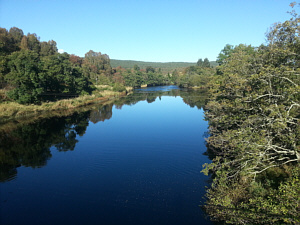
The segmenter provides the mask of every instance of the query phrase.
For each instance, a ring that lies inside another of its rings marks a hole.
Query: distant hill
[[[210,61],[210,65],[213,67],[215,67],[219,65],[216,61]]]
[[[196,61],[195,63],[183,62],[168,62],[164,63],[160,62],[146,62],[142,61],[126,60],[121,60],[111,59],[110,62],[112,67],[114,68],[120,66],[127,69],[132,68],[135,66],[133,65],[137,65],[142,69],[146,69],[147,66],[150,66],[154,68],[158,68],[172,70],[179,68],[183,68],[196,65]]]
[[[178,71],[182,71],[186,68],[192,66],[196,66],[196,62],[149,62],[142,61],[128,60],[122,60],[110,59],[110,63],[113,68],[115,68],[119,66],[126,69],[130,69],[134,67],[134,65],[138,65],[141,69],[146,69],[146,67],[150,66],[156,69],[160,69],[159,68],[164,72],[166,73],[168,72],[172,72],[176,69]],[[211,61],[210,64],[214,67],[218,65],[215,61]]]

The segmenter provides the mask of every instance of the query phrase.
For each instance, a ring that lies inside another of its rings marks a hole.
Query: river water
[[[114,103],[103,106],[99,105],[90,110],[70,115],[41,120],[35,123],[25,124],[19,128],[3,131],[0,146],[1,171],[0,176],[1,199],[0,206],[0,224],[5,225],[32,224],[105,224],[148,225],[185,224],[212,224],[206,217],[199,205],[203,204],[206,186],[209,186],[209,178],[200,173],[203,164],[210,161],[205,154],[205,136],[208,126],[203,117],[203,97],[201,93],[181,90],[174,86],[137,89],[135,93]]]

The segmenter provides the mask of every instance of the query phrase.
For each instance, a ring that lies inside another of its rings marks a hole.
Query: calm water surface
[[[102,106],[95,110],[66,117],[54,118],[27,125],[6,135],[5,143],[1,146],[5,153],[1,176],[1,199],[0,224],[6,225],[29,224],[127,224],[131,225],[160,224],[211,224],[199,207],[203,202],[203,198],[209,178],[200,173],[203,164],[208,161],[208,157],[202,154],[206,151],[204,140],[204,135],[207,130],[207,122],[203,120],[203,110],[198,106],[193,107],[198,100],[191,100],[189,92],[183,92],[172,86],[152,88],[137,90],[135,94],[114,105]]]

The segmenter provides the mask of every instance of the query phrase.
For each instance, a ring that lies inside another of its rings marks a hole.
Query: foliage
[[[46,56],[55,55],[53,54],[57,53],[57,48],[56,44],[57,45],[55,41],[51,40],[52,41],[45,42],[41,42],[40,45],[41,50],[40,51],[40,55],[42,56]]]
[[[224,63],[227,57],[228,58],[229,56],[232,52],[234,47],[232,45],[228,44],[221,50],[221,51],[218,56],[216,62],[220,65]]]
[[[210,137],[206,140],[210,154],[214,155],[213,163],[205,165],[203,172],[214,172],[214,178],[212,186],[207,195],[208,199],[206,207],[207,212],[215,219],[237,224],[262,223],[266,224],[299,223],[300,205],[299,189],[300,133],[300,66],[299,60],[300,50],[300,41],[299,37],[300,19],[295,13],[293,18],[283,23],[278,23],[267,33],[268,45],[256,48],[245,45],[232,46],[226,45],[219,56],[221,64],[218,68],[218,75],[213,77],[210,88],[211,100],[206,106],[206,117],[209,122]]]
[[[146,70],[147,71],[140,69],[136,64],[133,69],[126,69],[119,67],[114,70],[113,79],[114,79],[127,86],[134,87],[141,87],[141,85],[153,86],[169,84],[171,83],[170,75],[169,77],[166,73],[164,76],[160,70],[156,71],[154,68],[150,67]]]
[[[109,56],[105,54],[101,54],[100,52],[95,52],[91,50],[85,54],[85,58],[83,59],[82,68],[83,74],[90,79],[97,81],[99,78],[99,76],[103,76],[108,77],[110,76],[112,72],[111,69]]]
[[[122,92],[126,91],[126,87],[123,85],[119,83],[115,83],[113,87],[113,91]]]
[[[38,73],[39,71],[38,66],[39,62],[39,58],[37,53],[33,51],[27,50],[20,50],[22,51],[12,53],[8,58],[8,68],[10,72],[5,77],[6,81],[16,88],[8,92],[8,96],[13,99],[20,103],[36,103],[40,100],[39,97],[43,90],[40,85],[40,81]]]
[[[131,69],[136,65],[140,67],[140,69],[144,70],[148,67],[152,67],[156,69],[157,69],[161,68],[165,74],[166,73],[171,72],[175,70],[176,69],[183,68],[187,68],[185,67],[196,65],[196,63],[182,62],[146,62],[142,61],[126,60],[121,60],[111,59],[111,64],[113,68],[121,67],[127,69]]]
[[[216,62],[220,65],[224,64],[231,55],[240,51],[248,52],[250,54],[254,53],[254,49],[251,45],[247,45],[241,44],[237,46],[234,47],[233,45],[227,44],[221,51],[218,56]]]
[[[61,54],[57,53],[55,55],[51,55],[42,59],[41,66],[40,76],[41,80],[41,84],[44,90],[44,95],[51,94],[56,94],[61,93],[73,95],[78,95],[85,92],[89,93],[91,91],[91,87],[89,85],[88,79],[81,74],[78,68],[73,68],[69,59],[69,55],[66,53]]]
[[[5,89],[9,98],[23,104],[36,103],[43,101],[74,97],[85,94],[90,94],[93,89],[92,84],[89,79],[96,82],[111,83],[111,68],[108,56],[90,51],[86,55],[84,59],[74,55],[70,55],[66,53],[60,54],[57,51],[56,42],[52,40],[47,42],[40,42],[39,37],[35,34],[30,34],[24,35],[21,29],[14,27],[8,31],[4,28],[0,28],[0,63],[1,67],[0,72],[0,87]]]
[[[200,58],[197,62],[197,66],[200,67],[208,67],[209,68],[210,67],[210,63],[208,59],[209,58],[205,58],[203,62],[202,58]]]
[[[186,68],[184,72],[183,76],[178,77],[177,84],[182,87],[189,87],[187,88],[196,87],[205,89],[209,87],[208,86],[210,81],[215,74],[215,69],[210,67],[210,63],[208,59],[206,57],[203,62],[202,58],[198,60],[197,65],[198,66],[191,66]]]
[[[62,54],[56,53],[52,55],[41,57],[34,50],[22,50],[13,53],[7,57],[8,62],[7,66],[9,73],[6,74],[5,78],[6,82],[15,88],[8,92],[8,96],[13,99],[22,104],[33,103],[38,103],[43,100],[52,99],[56,96],[65,94],[72,96],[91,92],[91,88],[89,85],[88,81],[76,68],[72,68],[71,64],[69,60],[69,55],[66,53]],[[50,99],[49,96],[53,96]]]
[[[213,220],[221,220],[231,224],[298,224],[300,221],[300,211],[299,207],[300,203],[300,170],[299,166],[294,166],[283,169],[277,169],[277,171],[271,170],[267,172],[270,174],[261,174],[259,178],[255,181],[245,183],[244,177],[235,182],[227,180],[226,173],[220,172],[214,180],[212,188],[208,190],[207,196],[208,200],[205,209],[209,214]],[[279,177],[280,170],[285,177]],[[278,183],[278,186],[274,186],[276,179]]]

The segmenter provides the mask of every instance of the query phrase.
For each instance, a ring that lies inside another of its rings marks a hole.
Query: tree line
[[[180,87],[193,88],[193,87],[205,89],[205,91],[208,87],[209,80],[211,80],[212,76],[216,73],[216,69],[206,57],[203,61],[201,57],[197,62],[195,66],[190,66],[186,68],[181,76],[177,76],[177,82],[176,82]]]
[[[97,85],[112,85],[115,91],[126,91],[125,86],[135,87],[174,84],[184,87],[204,87],[208,82],[209,77],[213,74],[215,70],[211,65],[208,59],[199,59],[197,63],[182,70],[182,68],[175,69],[171,72],[167,72],[153,66],[158,64],[144,64],[142,68],[135,64],[130,68],[124,68],[120,66],[112,68],[109,56],[92,50],[86,53],[84,57],[80,57],[73,54],[63,53],[58,53],[57,45],[55,41],[51,40],[47,42],[42,40],[34,33],[25,35],[21,29],[16,27],[13,27],[8,30],[4,28],[0,28],[0,101],[15,101],[22,104],[39,104],[45,101],[53,101],[64,98],[70,98],[90,94],[96,90]],[[178,65],[190,65],[179,63],[168,63],[174,68]]]
[[[151,66],[142,69],[135,64],[133,68],[127,69],[121,67],[113,68],[110,63],[110,59],[108,55],[92,51],[87,52],[83,58],[72,54],[65,53],[59,54],[56,42],[52,40],[47,42],[43,41],[34,33],[25,35],[22,30],[16,27],[13,27],[8,30],[0,27],[0,101],[11,100],[24,104],[38,104],[44,101],[75,97],[80,95],[91,94],[99,84],[113,86],[115,91],[126,91],[125,86],[138,87],[145,85],[151,86],[158,85],[172,84],[176,83],[176,78],[169,73],[163,73],[161,69],[157,69]]]
[[[196,64],[196,62],[147,62],[143,61],[127,60],[121,60],[111,59],[111,64],[113,68],[115,68],[119,66],[123,67],[121,68],[129,69],[133,68],[135,64],[136,65],[138,66],[142,69],[146,69],[146,67],[150,66],[156,69],[160,69],[159,68],[164,72],[162,73],[170,73],[176,69],[183,69],[190,66],[195,66]]]
[[[66,53],[60,55],[57,51],[56,42],[52,40],[47,42],[41,42],[36,34],[30,34],[24,35],[21,29],[14,27],[8,31],[4,28],[0,28],[0,69],[0,82],[1,88],[5,90],[5,96],[1,98],[8,98],[14,100],[20,103],[39,103],[42,101],[54,98],[57,96],[77,96],[81,94],[91,93],[92,89],[91,84],[87,76],[84,75],[83,71],[72,64],[70,60],[71,56]]]
[[[256,47],[241,44],[237,46],[226,45],[219,55],[218,60],[219,65],[215,74],[210,77],[209,84],[210,99],[206,106],[206,118],[209,122],[209,135],[207,139],[208,153],[212,159],[212,163],[205,165],[203,172],[207,174],[211,171],[213,180],[211,188],[207,192],[207,201],[204,208],[213,219],[235,224],[300,224],[300,138],[300,40],[299,36],[300,28],[300,18],[293,10],[291,19],[274,25],[267,34],[267,44]],[[295,6],[294,2],[291,6]]]

